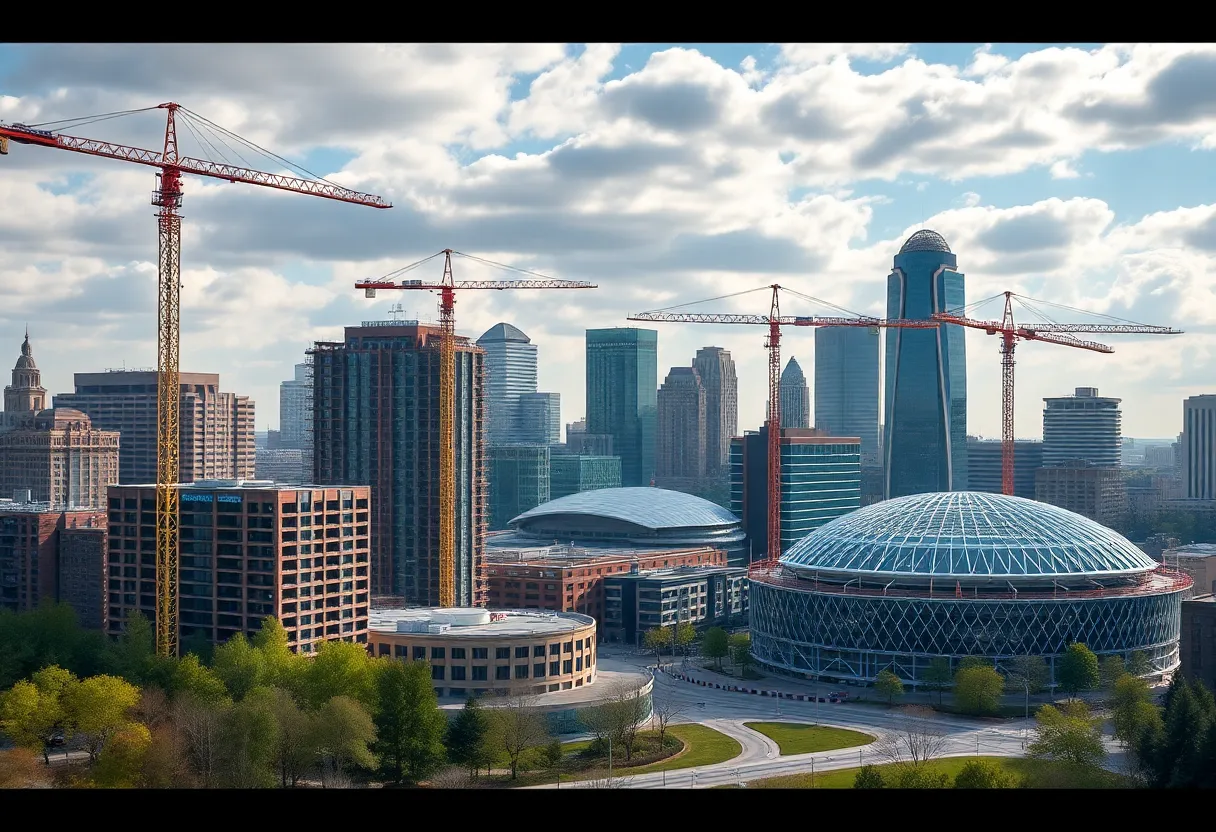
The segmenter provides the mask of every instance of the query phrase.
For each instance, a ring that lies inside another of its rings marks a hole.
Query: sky
[[[278,387],[314,340],[338,340],[344,325],[387,318],[394,303],[410,318],[436,319],[435,295],[405,291],[367,301],[354,287],[447,248],[558,278],[595,281],[597,290],[461,293],[456,330],[475,339],[500,320],[517,325],[540,347],[540,389],[561,393],[564,424],[584,416],[584,329],[641,324],[659,331],[659,378],[709,344],[731,349],[738,369],[740,429],[757,428],[766,403],[763,327],[628,323],[629,314],[730,295],[686,311],[768,313],[767,294],[746,290],[775,283],[860,314],[884,315],[885,280],[902,240],[922,227],[939,231],[957,255],[970,304],[1008,291],[1086,313],[1034,304],[1058,322],[1096,322],[1103,315],[1184,329],[1179,336],[1092,336],[1116,348],[1111,355],[1027,342],[1017,349],[1016,434],[1040,437],[1042,400],[1087,385],[1123,399],[1124,435],[1167,438],[1181,430],[1181,399],[1215,390],[1216,355],[1216,46],[1176,44],[424,44],[122,45],[0,45],[0,121],[56,125],[62,133],[161,150],[167,100],[190,110],[178,128],[182,154],[280,173],[305,171],[393,202],[389,211],[193,176],[184,180],[182,371],[220,373],[222,388],[255,398],[258,430],[278,425]],[[155,367],[156,226],[150,201],[155,169],[15,143],[0,166],[0,364],[16,360],[26,324],[45,386],[53,393],[72,390],[72,372]],[[999,437],[1001,402],[997,339],[968,330],[968,433]],[[803,328],[786,333],[782,352],[813,373],[813,334]],[[511,278],[475,260],[455,258],[456,278]],[[788,297],[785,314],[828,314],[827,307]],[[971,310],[979,318],[1001,317],[994,301]],[[437,259],[409,276],[440,278]],[[127,111],[132,114],[85,123],[69,120]],[[1019,321],[1044,321],[1027,307]]]

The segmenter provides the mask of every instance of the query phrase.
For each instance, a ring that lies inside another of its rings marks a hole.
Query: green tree
[[[1147,731],[1153,730],[1161,721],[1159,711],[1152,701],[1152,695],[1148,684],[1144,679],[1126,673],[1112,685],[1111,714],[1115,737],[1121,741],[1125,747],[1134,748],[1140,737]]]
[[[222,772],[224,785],[234,788],[271,788],[276,782],[275,754],[279,738],[279,726],[273,710],[273,700],[264,688],[255,688],[233,707],[225,712],[221,727],[221,751],[224,767]]]
[[[887,668],[879,672],[875,682],[875,689],[877,693],[885,698],[888,705],[891,705],[896,697],[901,697],[904,693],[904,687],[902,682],[897,675]]]
[[[374,709],[376,703],[375,680],[375,661],[369,655],[364,645],[352,642],[328,641],[320,644],[314,658],[306,663],[301,679],[302,696],[305,703],[316,710],[336,696],[347,696],[359,702],[369,709]]]
[[[230,701],[228,689],[223,680],[213,670],[202,665],[198,657],[193,654],[189,654],[175,664],[169,687],[171,693],[174,697],[187,694],[202,702],[219,705]]]
[[[1211,727],[1216,721],[1216,707],[1213,707],[1211,695],[1199,684],[1193,686],[1180,674],[1175,674],[1165,698],[1166,702],[1162,724],[1149,727],[1137,742],[1137,757],[1150,785],[1157,788],[1184,788],[1193,787],[1205,779],[1203,765],[1210,749],[1205,747],[1211,734]]]
[[[953,673],[948,657],[937,657],[932,659],[924,672],[923,677],[927,688],[937,692],[939,705],[942,703],[942,692],[950,687],[953,677]]]
[[[1070,699],[1075,697],[1077,693],[1097,688],[1101,681],[1097,656],[1085,645],[1080,642],[1069,645],[1060,660],[1057,673],[1058,681],[1065,692],[1069,694]]]
[[[544,747],[542,755],[542,760],[546,768],[550,770],[557,770],[561,765],[564,758],[564,752],[562,744],[560,740],[556,738],[552,738],[548,744]]]
[[[1106,753],[1101,736],[1101,719],[1094,719],[1083,701],[1070,701],[1059,708],[1049,705],[1041,706],[1036,714],[1037,725],[1036,738],[1026,750],[1031,757],[1061,761],[1078,769],[1093,771],[1099,769],[1105,761]]]
[[[510,698],[490,709],[487,714],[490,727],[491,747],[507,759],[511,772],[511,779],[516,779],[521,760],[527,752],[545,744],[549,738],[548,727],[544,714],[538,711],[534,698],[518,696]]]
[[[106,741],[94,770],[93,779],[97,785],[108,788],[135,788],[143,785],[143,770],[145,758],[152,741],[150,730],[140,722],[128,722],[113,732]]]
[[[696,639],[696,632],[695,628],[691,622],[684,621],[677,624],[674,630],[673,635],[674,645],[679,648],[683,653]]]
[[[1015,784],[1014,778],[1005,772],[997,765],[989,761],[981,760],[972,760],[967,762],[954,778],[954,789],[1004,789],[1013,788]]]
[[[65,669],[52,665],[33,674],[32,680],[18,682],[6,694],[0,693],[0,730],[9,735],[18,746],[41,752],[45,763],[49,765],[49,750],[57,735],[69,736],[72,728],[64,703],[65,695],[78,681],[75,676]]]
[[[657,657],[661,655],[661,650],[671,645],[673,636],[671,628],[667,626],[660,626],[648,630],[644,633],[643,642],[646,648],[655,651]]]
[[[1127,672],[1123,658],[1117,655],[1109,655],[1100,660],[1099,671],[1100,686],[1102,690],[1113,693],[1114,688],[1119,679],[1128,673]]]
[[[294,694],[298,693],[308,659],[304,656],[292,652],[288,634],[282,624],[274,616],[267,616],[262,620],[259,631],[253,636],[252,643],[253,648],[261,653],[265,676],[265,684],[285,690]]]
[[[721,671],[721,659],[729,655],[729,638],[727,633],[722,627],[711,627],[705,633],[702,645],[702,653],[707,657],[713,659],[717,669]]]
[[[267,675],[264,656],[261,651],[255,650],[243,633],[236,633],[223,644],[215,648],[213,655],[212,670],[222,680],[233,699],[239,702],[253,689],[265,685]]]
[[[1024,695],[1025,718],[1029,718],[1029,699],[1032,694],[1039,693],[1046,685],[1049,679],[1049,670],[1045,661],[1041,656],[1028,655],[1020,655],[1010,660],[1007,665],[1007,683],[1010,688]]]
[[[447,728],[445,742],[449,761],[467,769],[471,776],[475,777],[479,769],[489,767],[494,759],[489,747],[489,726],[488,721],[476,698],[469,696],[464,707],[450,722]]]
[[[974,715],[997,714],[1000,709],[1000,701],[1005,685],[1005,679],[992,666],[985,664],[961,668],[955,675],[954,690],[954,700],[960,712]]]
[[[272,768],[278,772],[278,777],[283,788],[296,787],[300,779],[317,761],[318,753],[317,718],[301,709],[287,691],[279,688],[256,688],[245,699],[260,702],[264,697],[266,706],[277,724],[271,756]]]
[[[932,771],[922,766],[902,765],[897,765],[894,774],[896,788],[905,789],[944,789],[950,787],[950,779],[946,773]]]
[[[884,778],[879,768],[874,765],[865,765],[859,769],[854,779],[853,788],[858,789],[880,789],[885,787]]]
[[[446,718],[440,710],[432,685],[429,665],[424,662],[387,661],[379,666],[375,678],[379,707],[373,720],[378,734],[374,749],[379,760],[381,773],[395,784],[405,782],[418,783],[439,769],[444,761],[445,753],[442,741],[446,727]]]
[[[992,661],[982,656],[967,656],[960,659],[958,663],[958,669],[960,670],[978,667],[993,667]]]
[[[64,705],[68,720],[74,727],[77,733],[84,738],[91,762],[96,762],[106,743],[115,732],[130,721],[129,715],[139,701],[141,690],[125,680],[114,676],[102,675],[85,679],[67,689],[64,695]]]
[[[123,624],[122,633],[113,646],[114,660],[114,668],[118,675],[134,684],[141,685],[146,683],[155,660],[155,633],[151,622],[141,613],[137,611],[131,614]]]
[[[749,667],[754,661],[751,651],[750,635],[746,633],[738,633],[729,638],[732,662],[740,668],[741,675],[745,677]]]
[[[1144,651],[1134,651],[1129,655],[1126,667],[1127,672],[1135,676],[1145,676],[1151,673],[1153,669],[1148,656]]]
[[[371,768],[375,765],[375,759],[369,747],[374,742],[376,735],[375,724],[361,703],[347,696],[336,696],[324,705],[317,714],[316,731],[317,747],[328,770],[338,776],[350,767]]]

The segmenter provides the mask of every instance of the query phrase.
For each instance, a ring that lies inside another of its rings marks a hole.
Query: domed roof
[[[489,329],[478,339],[478,343],[485,341],[502,341],[526,343],[530,343],[530,338],[518,328],[510,324],[504,322],[500,322]]]
[[[35,419],[40,422],[57,424],[83,422],[91,425],[91,418],[82,411],[71,408],[60,407],[41,410],[35,415]]]
[[[650,487],[626,487],[599,489],[575,493],[540,505],[514,518],[509,525],[519,527],[546,518],[575,515],[621,521],[654,531],[682,528],[730,527],[738,526],[741,521],[725,508],[696,496],[680,492]]]
[[[14,367],[14,370],[32,370],[37,369],[32,355],[32,348],[29,341],[28,330],[21,346],[21,354]]]
[[[911,495],[870,505],[828,523],[803,538],[781,558],[782,564],[808,575],[813,572],[827,577],[833,573],[890,578],[919,577],[952,581],[982,578],[1051,580],[1067,577],[1121,577],[1150,572],[1158,564],[1124,537],[1080,515],[1051,505],[1012,496],[967,492],[946,492]]]
[[[805,383],[805,375],[795,357],[791,357],[781,375],[781,380],[783,383],[787,382],[797,384]]]
[[[931,251],[951,253],[951,250],[943,237],[935,231],[924,229],[912,234],[901,247],[899,253],[922,251]]]

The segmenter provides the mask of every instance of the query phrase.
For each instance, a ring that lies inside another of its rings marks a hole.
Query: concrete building
[[[621,459],[615,456],[551,454],[549,482],[550,501],[581,492],[621,487]]]
[[[181,372],[180,378],[179,428],[180,432],[180,482],[219,478],[251,479],[255,473],[254,402],[247,397],[219,391],[219,374]],[[98,373],[78,373],[74,375],[75,393],[54,395],[54,407],[75,409],[88,415],[95,429],[119,432],[120,438],[118,483],[156,482],[157,475],[157,373],[153,371],[124,370]]]
[[[715,346],[700,348],[694,358],[693,365],[705,390],[706,402],[706,440],[705,463],[707,473],[712,475],[729,471],[729,440],[738,433],[738,397],[736,368],[729,351]]]
[[[106,516],[101,509],[69,511],[43,503],[24,501],[0,500],[0,609],[16,612],[32,611],[45,601],[66,603],[76,611],[81,625],[90,629],[103,629],[106,611],[104,575]]]
[[[593,618],[575,613],[512,610],[494,611],[479,608],[419,609],[377,609],[370,622],[369,647],[374,656],[429,662],[433,685],[439,697],[459,699],[497,695],[532,695],[556,692],[592,685],[596,678],[596,623]]]
[[[312,479],[309,467],[310,461],[306,459],[304,450],[298,449],[277,448],[275,449],[257,449],[255,453],[255,467],[256,477],[261,480],[268,480],[281,484],[304,484]]]
[[[1180,650],[1181,667],[1180,672],[1190,680],[1202,682],[1211,691],[1216,690],[1216,597],[1209,593],[1184,600],[1181,605]]]
[[[320,641],[366,642],[370,600],[369,491],[368,487],[282,486],[260,481],[217,480],[178,485],[181,534],[179,562],[179,636],[181,641],[200,640],[219,645],[238,633],[255,634],[266,616],[276,617],[287,631],[289,644],[296,653],[313,653]],[[155,484],[112,486],[109,493],[108,614],[110,633],[118,634],[127,618],[137,610],[154,622],[156,617],[155,526]]]
[[[488,471],[490,519],[489,526],[490,531],[505,530],[510,520],[527,511],[550,500],[550,448],[546,445],[510,445],[506,446],[491,446],[488,450]]]
[[[307,362],[294,365],[294,379],[280,382],[280,428],[279,447],[286,449],[294,449],[305,450],[311,443],[312,421],[312,393],[311,368]]]
[[[657,394],[658,409],[655,469],[655,485],[662,488],[693,491],[700,487],[706,475],[706,392],[699,375],[693,367],[672,367]]]
[[[314,376],[314,480],[346,485],[371,484],[372,594],[403,597],[408,605],[439,604],[440,443],[449,440],[439,434],[440,370],[439,328],[410,321],[365,321],[361,327],[346,327],[343,342],[318,342],[312,352]],[[457,604],[475,606],[484,603],[483,547],[488,514],[483,413],[485,380],[482,350],[461,337],[455,339],[455,445],[456,487],[455,584]]]
[[[811,427],[811,413],[809,388],[804,374],[796,358],[791,357],[781,375],[779,387],[780,392],[781,420],[782,426],[798,429],[806,429]]]
[[[815,529],[861,507],[860,439],[855,437],[830,437],[814,429],[782,428],[780,440],[781,460],[781,505],[780,510],[781,550],[785,551]],[[749,560],[760,560],[768,552],[768,473],[767,426],[732,439],[731,512],[741,518],[748,540]]]
[[[697,628],[746,622],[748,614],[748,569],[740,567],[686,567],[643,572],[639,567],[625,574],[615,574],[604,578],[604,611],[602,619],[603,638],[636,645],[645,631],[662,626],[673,627],[686,622]]]
[[[1185,596],[1211,594],[1216,593],[1216,544],[1199,543],[1172,547],[1162,552],[1162,561],[1167,566],[1189,575],[1194,582],[1193,589]]]
[[[968,481],[966,436],[967,416],[967,393],[965,331],[963,327],[944,325],[936,329],[886,329],[885,406],[883,448],[887,497],[966,489]],[[888,279],[887,318],[925,320],[933,314],[965,306],[965,276],[957,270],[957,258],[939,233],[922,229],[909,236],[894,259],[894,265]]]
[[[985,439],[977,437],[967,437],[969,474],[969,490],[975,492],[1001,494],[1002,490],[1002,470],[1003,462],[1002,441],[998,439]],[[1043,442],[1030,440],[1014,440],[1014,495],[1027,499],[1035,499],[1035,471],[1042,466]]]
[[[1038,468],[1035,477],[1035,500],[1053,505],[1081,515],[1105,526],[1116,526],[1122,523],[1127,511],[1126,486],[1120,468],[1095,466],[1081,460],[1072,461]]]
[[[71,408],[44,409],[23,425],[0,435],[0,495],[27,490],[32,501],[48,503],[57,508],[97,508],[105,505],[106,487],[118,481],[120,449],[118,432],[97,430],[85,414]]]
[[[477,341],[477,346],[485,351],[487,434],[488,443],[494,445],[533,441],[521,435],[520,396],[538,392],[538,349],[523,332],[511,324],[501,322],[488,329]]]
[[[1216,500],[1216,395],[1201,395],[1187,398],[1183,403],[1183,430],[1182,437],[1183,459],[1183,476],[1186,499]]]
[[[0,413],[0,433],[23,425],[37,413],[46,409],[48,400],[46,389],[41,386],[41,375],[33,357],[27,329],[20,351],[20,355],[13,369],[11,384],[5,387],[3,397],[3,413]]]
[[[1120,399],[1099,396],[1097,388],[1080,387],[1070,396],[1045,398],[1043,418],[1043,466],[1052,466],[1079,459],[1098,467],[1121,468],[1122,443]]]
[[[881,465],[879,434],[879,330],[875,328],[853,327],[820,327],[815,329],[814,416],[813,427],[833,436],[859,437],[861,441],[862,464],[868,467]]]
[[[587,432],[591,434],[607,434],[612,436],[614,454],[621,458],[622,484],[626,487],[649,486],[655,474],[655,436],[657,417],[657,331],[634,328],[617,327],[586,330],[586,382]]]
[[[519,396],[519,425],[514,441],[523,444],[552,445],[559,444],[561,437],[561,419],[560,394],[553,392],[531,392]]]

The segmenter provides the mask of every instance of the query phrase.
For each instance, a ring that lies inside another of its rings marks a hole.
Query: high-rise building
[[[1046,465],[1035,472],[1035,499],[1085,516],[1107,527],[1119,526],[1127,514],[1127,494],[1126,483],[1119,468],[1111,466],[1096,466],[1084,460],[1071,460],[1053,465]]]
[[[1076,388],[1073,396],[1044,398],[1045,406],[1043,414],[1043,466],[1052,466],[1078,459],[1097,467],[1117,468],[1121,466],[1121,452],[1122,444],[1120,399],[1099,396],[1097,388]]]
[[[518,425],[513,442],[524,444],[547,445],[559,444],[561,435],[560,394],[553,392],[531,392],[519,396]]]
[[[448,439],[439,433],[441,356],[439,328],[412,321],[369,321],[358,327],[346,327],[343,342],[318,342],[312,351],[314,394],[314,481],[346,485],[371,484],[372,594],[403,597],[408,604],[431,606],[439,604],[440,570],[440,444]],[[482,557],[488,512],[485,468],[483,351],[462,337],[455,338],[455,587],[457,605],[472,606],[484,604],[484,569]]]
[[[311,483],[312,473],[305,458],[305,452],[299,449],[279,448],[256,449],[255,458],[256,479],[267,480],[280,484],[300,484]]]
[[[781,463],[781,502],[780,513],[781,547],[783,552],[816,528],[861,507],[860,439],[855,437],[828,437],[818,430],[782,427],[780,441]],[[731,444],[731,512],[742,519],[748,539],[751,560],[760,560],[767,552],[768,466],[767,425],[756,431],[749,431],[742,437],[733,438]]]
[[[222,480],[177,485],[181,531],[179,563],[179,635],[182,642],[224,643],[237,633],[256,634],[266,616],[276,617],[286,630],[291,649],[311,654],[322,640],[366,643],[370,603],[369,580],[369,491],[367,487],[312,486],[300,487]],[[108,549],[108,614],[110,633],[117,635],[128,617],[137,611],[156,621],[155,529],[156,485],[111,486],[108,498],[112,529]]]
[[[678,490],[697,489],[701,484],[706,472],[706,393],[698,373],[693,367],[672,367],[657,395],[657,422],[655,480],[656,486]]]
[[[501,322],[488,329],[476,342],[485,352],[486,384],[487,435],[490,444],[499,445],[523,441],[520,436],[520,396],[538,391],[538,351],[527,335],[511,324]]]
[[[41,374],[34,360],[27,330],[20,351],[20,355],[12,371],[12,383],[4,388],[3,412],[0,416],[0,432],[20,426],[46,407],[47,399],[46,390],[41,385]]]
[[[252,479],[255,473],[254,402],[247,397],[219,391],[219,374],[182,372],[180,377],[179,431],[180,435],[180,482],[189,482],[200,479]],[[75,393],[54,395],[54,407],[75,409],[88,415],[95,429],[120,432],[119,483],[157,482],[157,373],[153,371],[123,371],[99,372],[74,374]]]
[[[118,432],[97,430],[83,412],[66,408],[44,409],[24,426],[0,434],[0,495],[27,490],[32,501],[49,503],[55,509],[104,507],[107,487],[117,482],[119,473],[120,441]]]
[[[550,500],[550,450],[548,445],[511,445],[507,446],[491,446],[488,450],[488,475],[489,487],[490,531],[506,530],[511,519]]]
[[[711,346],[698,349],[692,365],[700,377],[706,396],[706,444],[705,461],[707,473],[728,472],[730,440],[738,433],[738,398],[736,369],[730,352],[720,347]]]
[[[1003,486],[1003,456],[1001,440],[968,437],[968,491],[1001,494]],[[1043,442],[1017,439],[1014,444],[1014,496],[1035,500],[1035,471],[1043,465]]]
[[[967,413],[965,340],[963,327],[944,325],[935,329],[886,329],[884,462],[887,498],[920,493],[967,489],[968,477],[966,437]],[[939,233],[922,229],[909,236],[894,259],[893,269],[888,278],[887,318],[926,320],[933,314],[965,306],[965,277],[957,269],[957,259]]]
[[[815,329],[814,414],[814,427],[834,436],[855,436],[861,439],[863,466],[880,466],[879,443],[879,329],[863,327],[821,327]]]
[[[280,382],[280,426],[279,447],[286,449],[296,449],[303,450],[310,443],[312,426],[312,390],[310,369],[308,363],[301,363],[294,366],[294,379]]]
[[[811,428],[810,421],[811,416],[809,390],[805,376],[796,358],[791,357],[780,377],[780,386],[781,426],[799,429]]]
[[[586,382],[587,432],[591,434],[608,434],[612,436],[614,453],[621,458],[623,487],[649,486],[655,474],[655,436],[657,417],[657,330],[618,327],[586,330]]]
[[[104,545],[107,527],[104,508],[69,512],[44,502],[17,501],[0,499],[0,610],[23,612],[35,610],[42,602],[63,602],[74,608],[83,627],[102,630],[105,616]]]
[[[550,500],[585,491],[621,487],[621,457],[608,455],[555,454],[550,456],[550,473],[549,478]]]
[[[1183,403],[1183,430],[1182,437],[1183,475],[1186,499],[1216,500],[1216,395],[1189,396]]]

